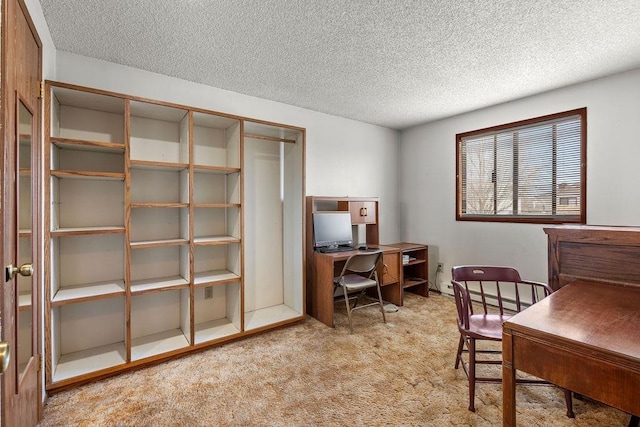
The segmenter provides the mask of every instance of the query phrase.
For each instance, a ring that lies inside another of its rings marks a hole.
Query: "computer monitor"
[[[350,212],[344,212],[329,211],[325,212],[317,212],[313,214],[314,248],[325,247],[333,247],[341,245],[353,245],[353,239],[351,217]]]

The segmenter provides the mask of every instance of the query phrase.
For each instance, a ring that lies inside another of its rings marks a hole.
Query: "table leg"
[[[515,374],[515,368],[513,365],[513,346],[512,335],[503,330],[502,352],[503,363],[502,374],[503,404],[503,427],[516,427],[515,392],[516,381]]]

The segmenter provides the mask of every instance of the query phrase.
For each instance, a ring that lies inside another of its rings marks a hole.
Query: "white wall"
[[[490,264],[515,266],[526,278],[547,282],[547,245],[543,225],[467,222],[455,222],[455,196],[456,134],[473,130],[587,106],[587,224],[602,225],[640,225],[640,166],[640,70],[625,73],[561,89],[412,128],[402,132],[400,138],[400,210],[401,236],[403,240],[423,242],[437,246],[440,261],[444,263],[444,272],[438,281],[449,283],[451,266],[463,264]]]
[[[56,58],[56,81],[65,82],[153,99],[209,109],[216,111],[306,128],[306,194],[329,196],[376,196],[380,198],[381,213],[380,233],[383,244],[399,240],[400,235],[397,215],[398,191],[398,132],[393,130],[236,93],[136,69],[81,56],[58,50]]]

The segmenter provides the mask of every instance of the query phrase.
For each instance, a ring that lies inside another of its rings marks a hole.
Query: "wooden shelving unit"
[[[46,389],[53,391],[138,366],[304,319],[304,129],[61,83],[46,82],[46,200],[45,269]]]

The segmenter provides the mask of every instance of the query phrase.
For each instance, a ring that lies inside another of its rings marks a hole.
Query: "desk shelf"
[[[420,285],[423,285],[428,282],[424,279],[415,278],[409,277],[410,278],[405,278],[402,284],[403,288],[409,288]]]
[[[397,248],[402,252],[401,260],[402,264],[401,271],[401,281],[403,290],[407,290],[422,296],[428,297],[429,286],[428,283],[428,246],[420,244],[402,242],[389,245]]]

